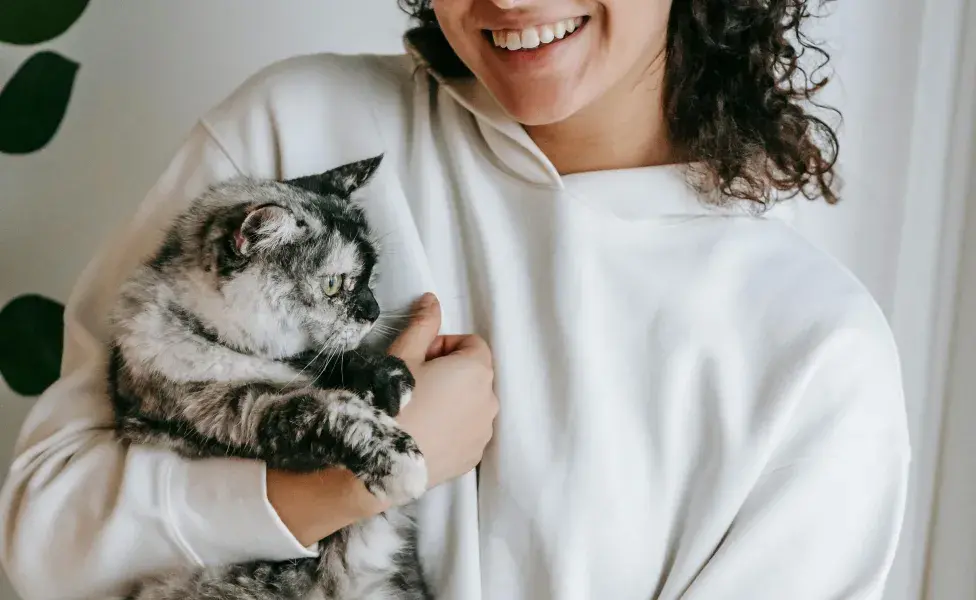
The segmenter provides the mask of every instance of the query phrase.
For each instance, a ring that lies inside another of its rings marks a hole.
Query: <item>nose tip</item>
[[[380,307],[374,298],[367,298],[363,303],[361,307],[361,315],[364,320],[372,322],[379,318],[380,314]]]
[[[380,317],[380,311],[378,305],[374,305],[367,310],[365,316],[368,321],[374,321]]]

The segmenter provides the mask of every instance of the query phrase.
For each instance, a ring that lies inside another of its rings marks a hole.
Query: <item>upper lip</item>
[[[523,29],[556,23],[560,21],[582,17],[583,19],[589,15],[583,14],[572,15],[550,18],[543,18],[521,19],[506,21],[502,23],[483,27],[484,30],[489,31],[521,30]]]

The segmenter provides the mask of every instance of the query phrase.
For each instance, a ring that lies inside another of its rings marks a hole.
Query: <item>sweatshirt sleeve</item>
[[[65,313],[65,345],[61,378],[41,396],[24,423],[14,451],[15,456],[0,495],[0,559],[13,586],[24,600],[67,600],[103,597],[124,591],[132,581],[151,572],[183,566],[223,564],[257,559],[282,560],[315,555],[292,536],[266,499],[264,463],[227,459],[188,461],[166,451],[124,446],[113,437],[111,408],[104,375],[107,308],[122,280],[161,239],[168,221],[192,198],[213,182],[237,175],[239,170],[203,121],[194,130],[134,216],[84,270],[67,303]]]
[[[817,368],[808,375],[804,393],[790,418],[791,422],[755,486],[745,500],[715,552],[682,596],[682,600],[713,600],[731,598],[758,600],[881,600],[899,539],[906,503],[910,454],[900,369],[896,350],[887,328],[868,332],[854,328],[841,331],[836,342],[821,350]]]

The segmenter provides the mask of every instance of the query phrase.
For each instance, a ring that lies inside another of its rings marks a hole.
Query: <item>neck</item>
[[[663,48],[648,65],[644,65],[593,102],[563,121],[545,125],[524,127],[529,135],[562,175],[594,171],[633,168],[669,164],[676,161],[669,141],[663,106],[663,90],[665,55]]]

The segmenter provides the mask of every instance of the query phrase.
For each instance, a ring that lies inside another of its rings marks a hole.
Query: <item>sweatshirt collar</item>
[[[409,31],[404,41],[406,49],[417,65],[428,73],[452,99],[472,114],[489,149],[510,173],[535,185],[562,188],[562,179],[553,164],[541,151],[522,126],[508,115],[485,87],[456,58],[445,64],[434,66],[426,56],[455,56],[445,47],[437,47],[447,43],[439,32],[420,29]]]
[[[561,175],[520,124],[508,115],[487,89],[451,52],[442,34],[434,28],[412,29],[404,38],[405,48],[417,65],[428,73],[452,99],[471,113],[489,150],[511,174],[534,185],[558,189],[628,220],[670,215],[733,215],[767,216],[791,222],[794,214],[792,202],[778,202],[766,209],[754,202],[718,201],[698,193],[688,182],[693,175],[693,165],[681,164]],[[448,56],[443,64],[433,65],[428,56]],[[614,194],[605,194],[608,188],[613,188]]]

